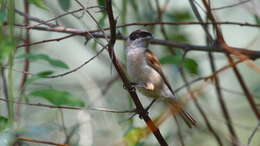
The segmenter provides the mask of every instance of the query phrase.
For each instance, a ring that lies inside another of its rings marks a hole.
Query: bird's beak
[[[153,39],[153,36],[147,36],[145,39],[145,40],[150,41]]]

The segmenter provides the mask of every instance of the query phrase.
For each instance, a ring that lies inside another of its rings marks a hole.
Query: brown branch
[[[30,52],[30,45],[29,45],[31,40],[30,35],[30,31],[31,30],[27,29],[25,31],[25,40],[23,41],[26,46],[25,47],[25,54],[29,54]],[[20,85],[20,95],[22,95],[24,93],[25,89],[25,84],[28,78],[28,74],[23,74],[22,77]],[[25,58],[24,61],[24,66],[23,71],[25,72],[29,72],[30,64],[30,60],[27,58]],[[29,15],[30,11],[29,5],[29,1],[25,0],[24,1],[24,8],[25,14]],[[18,121],[20,117],[21,111],[20,113],[21,106],[19,105],[17,105],[16,110],[16,120]],[[26,27],[30,25],[30,22],[27,16],[24,16],[24,23]],[[23,98],[23,96],[20,96],[18,99],[20,102]]]
[[[17,49],[22,47],[26,47],[30,46],[37,45],[49,42],[57,41],[58,42],[65,39],[75,36],[75,34],[70,34],[68,35],[67,35],[63,37],[53,39],[49,39],[41,41],[30,43],[29,44],[25,43],[21,45],[17,45],[16,47]]]
[[[248,101],[250,105],[258,120],[260,120],[260,114],[255,102],[255,101],[252,94],[251,95],[250,91],[247,86],[241,74],[236,66],[234,66],[232,67],[235,74],[245,95],[246,96]],[[230,55],[226,55],[230,64],[232,64],[234,62]]]
[[[220,53],[226,52],[230,54],[231,53],[237,55],[239,55],[236,53],[242,54],[249,57],[251,59],[256,59],[260,57],[260,51],[255,51],[242,48],[232,47],[228,47],[235,51],[226,50],[223,46],[218,46],[214,44],[207,46],[192,45],[185,43],[179,43],[171,41],[154,39],[150,41],[152,42],[150,43],[155,44],[163,45],[171,47],[180,48],[184,49],[186,51],[204,51],[208,52],[210,48],[215,48],[210,50],[212,50],[212,52],[222,52]],[[61,38],[64,39],[69,38],[75,35],[80,35],[85,37],[89,37],[90,34],[97,38],[104,38],[107,36],[104,34],[97,33],[101,31],[101,30],[91,30],[89,31],[72,28],[65,28],[60,26],[55,28],[43,27],[36,26],[36,27],[31,28],[33,29],[45,31],[50,31],[66,33],[72,33],[71,36],[67,36],[66,38]],[[33,45],[54,41],[58,41],[62,39],[52,39],[50,40],[36,42],[29,45]],[[116,37],[118,38],[116,39],[125,39],[127,38],[121,35]],[[130,24],[125,24],[127,25],[122,25],[117,27],[117,28],[124,27],[132,25]],[[150,22],[146,25],[151,24],[159,24],[161,23],[155,22]],[[138,25],[143,25],[147,23],[131,23]],[[195,22],[198,24],[202,24],[206,25],[211,23],[203,23]],[[19,48],[27,45],[24,45],[24,44],[16,47]],[[105,28],[103,30],[108,30],[111,28]],[[181,23],[177,23],[180,24],[185,24],[185,22]],[[110,38],[110,35],[106,37]],[[217,24],[219,23],[214,23]]]
[[[196,97],[195,95],[192,91],[190,85],[192,85],[188,83],[187,79],[183,70],[183,68],[180,68],[180,73],[182,78],[184,82],[187,86],[187,90],[196,107],[199,111],[204,121],[205,122],[208,129],[212,134],[215,138],[219,145],[219,146],[223,146],[223,144],[220,137],[215,130],[211,124],[208,118],[207,117],[207,116],[203,109],[199,103],[196,99]]]
[[[17,137],[16,139],[19,141],[23,141],[35,143],[44,144],[52,145],[59,146],[70,146],[67,144],[61,144],[49,141],[38,140],[30,138],[24,137]]]
[[[28,29],[26,29],[25,33],[25,37],[24,44],[26,45],[25,48],[25,53],[28,54],[30,53],[30,46],[27,44],[30,44],[30,30]],[[21,94],[24,92],[24,88],[23,88],[27,79],[27,74],[23,74],[21,83],[20,84]],[[30,71],[29,70],[29,66],[30,64],[29,59],[26,58],[24,61],[24,69],[22,69],[26,72]],[[29,15],[30,10],[29,7],[29,2],[26,0],[24,0],[24,4],[25,14]],[[25,16],[24,18],[24,22],[25,26],[29,26],[30,24],[28,17]]]
[[[215,76],[214,81],[215,79],[215,87],[219,101],[221,109],[223,113],[223,115],[226,120],[229,124],[227,126],[230,133],[232,137],[231,138],[232,143],[234,146],[238,145],[239,141],[239,140],[235,131],[232,124],[232,120],[231,118],[225,102],[224,99],[220,86],[220,82],[218,76]],[[207,11],[207,16],[212,22],[216,22],[216,20],[213,14],[212,13],[210,6],[206,0],[204,0],[202,1]],[[220,25],[215,24],[214,26],[216,31],[217,39],[217,43],[223,43],[225,42],[224,39],[221,29],[219,26]],[[208,55],[209,55],[212,72],[214,72],[216,71],[215,60],[214,62],[214,57],[210,51]],[[213,42],[211,41],[211,43],[215,43]]]
[[[111,59],[114,65],[114,66],[122,80],[125,86],[132,98],[136,106],[137,110],[137,112],[140,116],[146,123],[149,128],[157,139],[161,146],[166,146],[168,145],[162,136],[159,130],[155,125],[148,115],[147,111],[145,110],[138,97],[136,93],[133,89],[134,89],[131,85],[128,79],[117,60],[113,49],[116,41],[116,22],[113,15],[112,2],[111,0],[106,0],[105,3],[106,9],[108,16],[110,28],[111,37],[108,44],[108,51]]]

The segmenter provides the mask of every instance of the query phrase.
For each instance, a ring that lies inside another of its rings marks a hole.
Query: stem
[[[9,42],[13,44],[15,43],[14,38],[14,19],[15,21],[14,9],[15,5],[14,0],[8,0],[8,25],[9,23],[8,28],[9,33],[8,38]],[[8,71],[8,78],[7,76],[8,84],[7,86],[8,90],[8,100],[13,100],[14,95],[13,92],[13,66],[14,52],[14,48],[10,48],[11,52],[8,59],[9,68]],[[11,124],[14,118],[14,104],[12,102],[8,102],[8,111],[9,121]]]

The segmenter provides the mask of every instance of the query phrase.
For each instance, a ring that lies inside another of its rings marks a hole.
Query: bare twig
[[[19,141],[23,141],[35,143],[42,144],[50,145],[61,146],[70,146],[67,144],[61,144],[49,141],[38,140],[30,138],[24,137],[17,137],[16,139]]]
[[[30,46],[27,44],[30,44],[30,30],[28,29],[26,29],[25,36],[24,44],[26,45],[25,48],[25,53],[28,54],[30,53]],[[20,84],[21,94],[24,92],[23,88],[27,79],[27,74],[23,74],[21,84]],[[27,57],[24,61],[24,72],[28,72],[29,71],[29,67],[30,63],[28,58]],[[29,2],[25,0],[24,3],[25,14],[29,15]],[[24,22],[25,26],[29,26],[30,24],[28,17],[24,16]]]
[[[63,77],[64,76],[72,73],[75,72],[80,69],[93,60],[107,48],[105,47],[104,47],[99,51],[98,51],[96,55],[92,57],[79,66],[74,69],[71,70],[64,73],[59,74],[45,77],[46,78],[52,78]]]
[[[131,110],[118,110],[105,108],[99,107],[89,107],[83,108],[79,107],[63,106],[59,106],[44,104],[38,103],[34,104],[36,103],[26,103],[13,101],[2,98],[0,98],[0,101],[6,102],[8,103],[9,102],[17,104],[21,104],[29,106],[43,107],[48,108],[55,109],[59,109],[76,110],[83,110],[83,109],[95,111],[99,111],[113,113],[135,113],[136,111],[135,109]]]
[[[250,146],[252,140],[255,134],[260,126],[260,120],[257,125],[250,136],[249,136],[247,145]]]
[[[256,116],[259,121],[260,119],[260,114],[255,102],[255,101],[243,78],[238,69],[236,66],[234,66],[232,67],[235,74],[245,95],[246,96],[249,103]],[[230,55],[226,55],[231,65],[232,64],[234,63],[234,62]]]
[[[208,129],[212,134],[216,140],[218,142],[219,146],[223,146],[223,144],[220,137],[211,124],[208,118],[207,117],[207,116],[203,109],[199,103],[196,99],[196,97],[194,93],[192,91],[190,85],[192,85],[188,83],[187,79],[183,70],[183,68],[180,68],[180,72],[183,80],[184,82],[187,86],[187,90],[196,107],[199,111],[201,115],[204,120],[204,122],[205,122]]]
[[[43,22],[46,23],[47,23],[58,19],[65,16],[79,12],[84,11],[86,9],[99,8],[101,7],[99,6],[89,6],[91,7],[86,7],[85,9],[83,8],[78,9],[70,11],[67,12],[59,15],[53,18],[49,19]],[[35,25],[34,25],[30,27],[27,28],[30,28],[36,26],[38,26],[44,23],[40,23]]]
[[[250,1],[251,0],[243,0],[245,1],[241,1],[234,4],[224,6],[210,9],[213,10],[215,11],[216,10],[221,10],[229,8],[235,7],[239,5],[241,5]]]
[[[235,131],[232,124],[232,120],[231,118],[225,102],[224,99],[223,95],[220,88],[220,82],[218,76],[216,76],[214,77],[215,83],[215,87],[219,101],[221,109],[223,113],[223,115],[226,120],[229,124],[227,126],[230,133],[232,137],[231,138],[232,143],[234,146],[238,145],[239,141],[239,140]],[[212,13],[210,6],[206,0],[203,0],[204,7],[206,8],[207,12],[207,16],[212,22],[216,22],[216,20],[213,14]],[[222,32],[219,26],[219,25],[214,24],[216,25],[213,25],[216,31],[217,39],[217,43],[225,42],[224,39]],[[209,53],[210,63],[212,71],[213,72],[217,71],[216,70],[216,67],[214,59],[214,57],[210,51]],[[213,40],[210,40],[210,43],[216,43],[211,41]]]
[[[105,85],[105,86],[102,91],[102,94],[105,95],[112,85],[114,83],[119,80],[119,76],[117,75],[116,75],[110,79]]]

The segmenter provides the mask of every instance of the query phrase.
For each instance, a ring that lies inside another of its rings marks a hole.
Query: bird
[[[178,104],[176,96],[172,88],[163,72],[162,67],[158,59],[153,52],[148,49],[150,42],[153,38],[152,34],[148,31],[144,29],[139,29],[134,31],[128,36],[127,41],[126,51],[127,73],[133,86],[137,88],[138,91],[145,96],[156,99],[161,99],[173,107],[177,111],[181,114],[180,115],[189,127],[192,127],[192,125],[196,125],[196,120]]]

